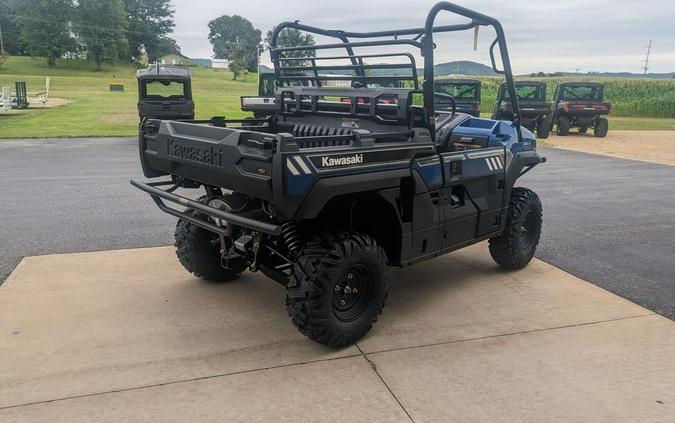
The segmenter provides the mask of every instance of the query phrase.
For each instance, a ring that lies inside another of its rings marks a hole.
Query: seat
[[[436,132],[437,152],[440,153],[455,151],[454,144],[451,139],[453,129],[471,117],[471,115],[464,113],[455,113],[454,117],[451,113],[438,112],[437,115]]]

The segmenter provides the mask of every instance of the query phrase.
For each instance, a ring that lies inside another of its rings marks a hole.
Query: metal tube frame
[[[415,28],[369,32],[355,32],[325,29],[302,24],[298,21],[281,23],[274,28],[271,40],[270,54],[278,78],[288,80],[293,78],[287,75],[281,75],[281,61],[294,59],[281,57],[282,52],[344,48],[348,56],[338,56],[334,58],[347,58],[351,60],[356,76],[350,77],[342,77],[343,80],[360,81],[365,85],[369,79],[365,73],[365,69],[370,69],[371,65],[363,65],[363,58],[372,57],[377,55],[355,55],[353,48],[358,47],[408,45],[419,48],[424,59],[424,77],[422,85],[422,91],[424,95],[424,105],[425,121],[432,137],[435,137],[434,76],[434,50],[436,46],[433,40],[433,34],[437,33],[469,30],[479,26],[492,26],[497,34],[489,50],[491,63],[494,71],[505,76],[519,138],[521,136],[520,121],[520,114],[505,36],[501,23],[496,19],[449,2],[443,1],[435,5],[428,14],[423,28]],[[277,47],[277,42],[282,29],[291,28],[310,33],[339,39],[342,43],[337,43],[307,46]],[[469,23],[439,26],[434,26],[438,14],[445,11],[471,19]],[[497,45],[499,49],[503,69],[498,69],[494,55],[494,49]],[[364,39],[393,37],[393,40],[378,40],[350,42],[350,38]],[[314,65],[305,69],[314,70],[316,78],[318,72],[315,63],[320,57],[303,58],[312,61]],[[398,39],[402,36],[413,36],[413,38]],[[410,79],[404,76],[399,79]]]

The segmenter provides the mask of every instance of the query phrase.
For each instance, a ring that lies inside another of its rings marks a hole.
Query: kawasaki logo
[[[364,164],[364,159],[363,154],[353,154],[355,155],[337,157],[325,156],[321,157],[321,167],[332,167],[353,165],[360,164]]]
[[[222,149],[213,147],[202,148],[192,145],[185,145],[181,144],[174,139],[170,139],[167,144],[167,154],[172,157],[186,161],[190,161],[209,166],[218,167],[222,167]]]

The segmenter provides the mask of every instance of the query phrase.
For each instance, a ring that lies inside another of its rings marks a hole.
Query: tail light
[[[473,110],[480,111],[480,103],[474,103],[473,108],[475,109]]]
[[[240,97],[240,107],[242,107],[243,109],[244,105],[244,98],[242,97]]]
[[[563,112],[568,113],[570,111],[570,107],[569,103],[565,102],[561,102],[560,105],[562,108]]]
[[[349,97],[342,97],[341,99],[340,97],[340,102],[345,103],[351,103],[351,98]],[[358,98],[356,99],[357,104],[365,104],[365,98]]]
[[[502,102],[500,105],[500,110],[504,112],[508,111],[508,104],[506,102]]]

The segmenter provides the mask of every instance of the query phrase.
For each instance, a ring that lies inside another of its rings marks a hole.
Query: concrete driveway
[[[222,285],[198,281],[180,267],[170,247],[25,258],[0,289],[0,421],[25,422],[144,421],[179,422],[325,421],[374,422],[478,421],[501,422],[672,422],[675,415],[675,323],[650,311],[537,260],[521,272],[500,272],[482,244],[408,269],[395,271],[388,305],[374,330],[355,346],[338,350],[319,346],[300,335],[290,323],[283,306],[284,289],[257,274],[245,273],[239,280]]]
[[[675,318],[675,262],[673,253],[675,246],[675,167],[592,155],[583,153],[541,148],[550,161],[526,175],[520,183],[537,191],[544,205],[544,229],[537,257],[670,318]],[[0,198],[5,199],[0,204],[0,284],[23,257],[44,254],[169,245],[172,241],[174,219],[160,211],[148,197],[129,185],[128,178],[141,177],[136,138],[114,139],[0,140]]]

